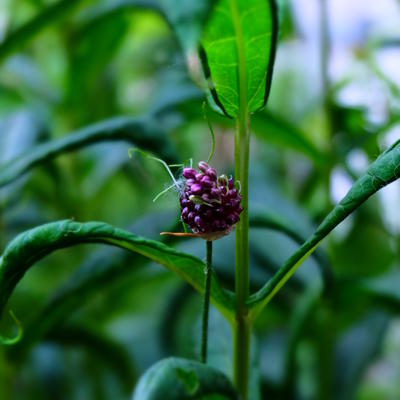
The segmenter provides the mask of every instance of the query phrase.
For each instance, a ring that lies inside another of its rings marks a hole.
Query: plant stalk
[[[238,75],[239,107],[236,121],[235,140],[235,179],[240,181],[243,210],[235,230],[235,283],[236,305],[236,318],[233,331],[234,373],[234,381],[236,388],[240,395],[241,400],[248,400],[248,394],[250,346],[251,327],[248,316],[248,308],[246,304],[249,294],[249,227],[248,194],[249,156],[249,143],[250,135],[247,90],[246,59],[245,46],[242,29],[242,23],[237,4],[234,0],[230,0],[230,5],[236,37],[238,64]]]
[[[235,229],[235,281],[236,303],[236,318],[233,337],[234,341],[234,381],[242,400],[248,400],[248,395],[250,344],[251,326],[248,317],[248,310],[246,303],[249,296],[249,242],[248,187],[249,151],[249,119],[245,108],[243,113],[238,118],[235,136],[235,179],[239,180],[241,185],[241,191],[243,212],[241,213],[240,220]]]
[[[206,256],[205,279],[205,283],[203,304],[202,323],[202,329],[201,352],[201,361],[206,364],[207,361],[207,353],[208,331],[208,318],[209,314],[210,294],[211,286],[212,264],[212,241],[206,241]]]

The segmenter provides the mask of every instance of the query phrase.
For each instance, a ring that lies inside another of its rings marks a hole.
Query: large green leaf
[[[17,237],[8,245],[0,259],[0,314],[2,313],[7,302],[15,287],[29,268],[42,258],[56,250],[85,243],[103,243],[122,248],[132,252],[140,254],[164,266],[183,278],[196,289],[202,293],[204,285],[204,263],[196,257],[180,252],[160,242],[143,238],[127,231],[122,230],[101,222],[95,222],[81,223],[69,220],[65,220],[43,225],[23,233]],[[231,295],[220,287],[214,274],[211,285],[211,301],[228,319],[232,318],[233,303]]]
[[[12,350],[11,356],[14,358],[24,356],[34,343],[41,339],[50,330],[65,320],[65,315],[70,315],[78,307],[80,303],[85,302],[100,290],[103,290],[117,280],[125,277],[134,269],[139,268],[142,264],[141,260],[128,253],[111,252],[110,249],[102,249],[91,257],[60,287],[56,291],[46,303],[44,307],[31,319],[23,324],[26,333],[22,339]],[[304,241],[299,233],[294,230],[287,221],[269,213],[253,212],[250,217],[252,227],[276,230],[287,235],[300,244]],[[183,300],[188,298],[189,286],[184,286],[182,293],[178,291],[175,300],[165,300],[171,302],[165,315],[165,327],[169,326],[179,315],[179,310],[184,304]],[[164,220],[158,214],[150,220],[146,217],[143,222],[147,226],[144,235],[153,237],[158,227],[170,223],[170,219]],[[317,251],[313,254],[318,262],[323,267],[324,254]],[[171,340],[168,329],[162,330],[163,337],[166,341]],[[220,254],[226,253],[233,244],[229,242],[225,247],[220,249]],[[131,227],[133,231],[140,229],[140,224]],[[219,270],[219,277],[226,278],[226,274]],[[258,287],[263,283],[259,279],[257,283]],[[189,248],[187,253],[192,253],[193,249]],[[223,242],[214,244],[219,247]]]
[[[286,282],[307,257],[311,254],[322,240],[341,222],[372,195],[382,188],[400,177],[400,141],[398,141],[378,157],[378,158],[368,169],[354,184],[348,193],[334,209],[330,212],[310,238],[290,257],[273,277],[256,293],[251,296],[249,300],[249,305],[252,309],[252,317],[255,317],[272,298]]]
[[[48,161],[61,154],[85,147],[92,144],[104,141],[126,141],[142,148],[153,152],[166,161],[175,161],[176,157],[166,136],[163,127],[154,120],[148,118],[117,117],[96,123],[73,132],[60,139],[56,139],[39,145],[24,153],[0,167],[0,187],[5,185],[11,182],[35,166]]]
[[[133,396],[133,400],[155,400],[162,399],[166,400],[213,399],[236,399],[238,398],[228,378],[221,372],[213,368],[201,363],[189,360],[176,358],[170,358],[161,361],[154,365],[143,375],[138,384]]]
[[[219,111],[231,117],[235,117],[238,113],[240,107],[251,113],[257,111],[265,105],[270,89],[276,47],[278,26],[277,13],[277,8],[274,0],[220,0],[215,5],[203,32],[201,57],[205,74],[209,84],[212,98]]]
[[[138,254],[123,252],[118,249],[102,248],[89,256],[77,270],[52,294],[41,309],[36,313],[31,313],[32,318],[24,323],[25,334],[15,347],[11,349],[10,357],[15,360],[22,359],[29,351],[32,346],[50,331],[54,329],[65,321],[65,315],[70,316],[79,309],[79,305],[87,302],[97,293],[104,290],[119,281],[125,279],[133,274],[146,264],[147,260]],[[155,213],[144,217],[132,225],[129,229],[149,238],[159,237],[159,232],[166,227],[171,227],[170,231],[174,231],[176,227],[175,217],[168,213]],[[163,236],[161,240],[167,242],[171,237]],[[193,292],[189,286],[185,285],[189,291]],[[173,226],[170,221],[174,221]]]

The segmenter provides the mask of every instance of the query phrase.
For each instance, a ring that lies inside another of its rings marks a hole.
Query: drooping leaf
[[[179,399],[184,400],[206,398],[213,398],[207,396],[219,396],[218,399],[238,399],[232,385],[227,377],[221,372],[213,368],[201,363],[189,360],[176,358],[169,358],[159,362],[151,367],[140,379],[133,395],[133,400],[156,400],[160,399],[169,400],[174,400]]]
[[[65,315],[71,316],[81,303],[85,303],[98,292],[104,290],[119,280],[126,278],[146,264],[146,259],[135,253],[121,252],[119,249],[102,248],[95,252],[59,287],[55,291],[48,299],[42,308],[36,313],[32,313],[32,318],[23,324],[26,333],[14,348],[13,346],[11,356],[14,360],[22,358],[34,344],[49,332],[65,321]],[[128,229],[148,238],[157,238],[161,230],[168,226],[176,226],[171,224],[175,217],[168,213],[155,213],[141,218]],[[166,241],[170,238],[163,235],[162,240]],[[186,285],[189,291],[193,292],[190,287]]]
[[[61,154],[85,147],[94,143],[106,141],[125,141],[147,150],[152,151],[167,162],[174,161],[176,157],[164,133],[164,128],[155,121],[148,118],[116,117],[108,120],[102,121],[70,133],[61,139],[57,139],[38,145],[30,150],[0,166],[0,187],[5,185],[11,182],[35,166],[52,159]]]
[[[204,72],[209,84],[214,107],[229,117],[235,117],[238,113],[240,108],[247,112],[252,113],[262,108],[265,104],[269,94],[276,48],[278,27],[277,8],[274,0],[221,0],[216,3],[211,12],[203,32],[201,56]]]
[[[61,19],[73,11],[83,0],[61,0],[50,6],[26,23],[8,35],[0,45],[0,62],[13,52],[21,48],[25,44],[32,39],[39,33],[48,26],[59,21]]]
[[[400,177],[400,141],[398,141],[380,155],[377,159],[367,170],[354,184],[347,194],[341,201],[327,216],[319,226],[313,235],[290,257],[273,277],[256,293],[251,296],[249,302],[249,306],[253,308],[252,312],[253,316],[257,315],[286,282],[301,264],[315,249],[318,245],[333,229],[372,195],[382,188]]]
[[[101,291],[138,269],[144,264],[143,259],[138,254],[131,254],[126,252],[122,253],[116,249],[102,249],[91,257],[57,289],[49,298],[43,307],[36,312],[32,312],[32,317],[28,321],[24,322],[24,335],[20,341],[11,349],[10,357],[15,360],[23,360],[33,346],[50,332],[55,329],[66,320],[66,316],[71,317],[75,311],[79,309],[81,304],[87,304],[90,298]]]
[[[196,257],[180,252],[160,242],[143,238],[127,231],[122,230],[101,222],[80,223],[69,220],[65,220],[43,225],[23,233],[17,237],[8,245],[0,259],[0,314],[3,310],[15,287],[22,278],[27,270],[42,258],[56,250],[84,243],[103,243],[122,248],[132,252],[140,254],[164,266],[183,278],[196,289],[202,292],[204,285],[204,263]],[[211,286],[211,301],[228,319],[232,318],[232,311],[233,307],[231,294],[222,289],[213,274]]]

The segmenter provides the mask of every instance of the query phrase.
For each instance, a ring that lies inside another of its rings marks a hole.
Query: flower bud
[[[217,180],[217,174],[215,169],[213,168],[208,168],[206,171],[207,176],[209,176],[213,181]]]
[[[199,172],[193,168],[184,168],[183,175],[186,180],[180,198],[182,220],[189,225],[193,232],[199,234],[206,240],[213,240],[229,233],[232,228],[239,220],[242,210],[240,193],[235,187],[233,177],[228,178],[226,175],[217,176],[216,170],[203,161],[198,163]]]
[[[183,176],[187,179],[195,178],[197,171],[195,169],[191,168],[184,168],[183,171]]]
[[[202,161],[201,160],[198,164],[198,166],[199,170],[205,173],[210,167],[209,166],[206,162]]]

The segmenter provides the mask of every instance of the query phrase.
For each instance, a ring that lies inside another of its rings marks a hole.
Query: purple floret
[[[239,220],[240,213],[242,212],[241,201],[241,197],[237,189],[235,189],[234,181],[232,177],[228,178],[224,175],[218,177],[215,169],[211,167],[205,162],[201,161],[198,165],[199,171],[193,168],[184,168],[183,172],[183,176],[186,180],[180,199],[181,209],[181,219],[196,233],[205,235],[217,233],[228,233]]]

